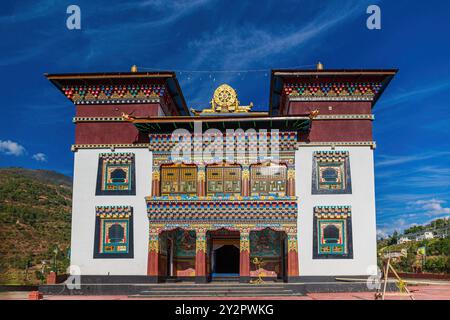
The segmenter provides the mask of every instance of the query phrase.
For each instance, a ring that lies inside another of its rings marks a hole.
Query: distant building
[[[409,242],[412,240],[410,239],[406,236],[402,236],[404,237],[400,237],[397,242],[397,244],[402,244],[408,242]]]

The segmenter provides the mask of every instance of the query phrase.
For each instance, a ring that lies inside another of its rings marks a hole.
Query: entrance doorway
[[[239,238],[229,238],[225,239],[221,238],[218,239],[212,238],[211,267],[213,277],[234,277],[239,276],[240,255],[239,244]]]
[[[239,274],[239,250],[236,246],[232,245],[225,245],[215,250],[215,274],[226,275],[232,275],[234,276]]]

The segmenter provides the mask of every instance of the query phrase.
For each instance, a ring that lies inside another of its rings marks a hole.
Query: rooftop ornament
[[[247,106],[242,106],[237,98],[237,93],[232,87],[227,84],[222,84],[214,91],[213,98],[210,102],[211,108],[200,111],[193,109],[190,111],[195,115],[214,114],[223,113],[248,113],[251,109],[253,107],[253,103]]]

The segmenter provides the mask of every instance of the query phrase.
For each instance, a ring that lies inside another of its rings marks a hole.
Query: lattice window
[[[349,259],[353,258],[352,245],[352,235],[351,226],[350,207],[315,207],[314,222],[314,250],[313,259],[334,259],[345,258]]]
[[[161,195],[167,195],[180,194],[195,195],[197,192],[197,168],[194,166],[170,166],[166,167],[164,165],[161,169]]]
[[[96,195],[135,195],[135,178],[134,157],[134,153],[102,153],[99,157],[97,180]]]
[[[287,170],[286,166],[282,165],[270,165],[255,165],[251,166],[251,196],[265,195],[269,195],[286,196],[286,174]]]
[[[94,258],[133,258],[133,230],[132,207],[96,207],[96,229],[94,249]]]
[[[351,181],[350,174],[349,153],[345,151],[318,151],[314,153],[313,160],[312,194],[346,194],[351,193]]]
[[[241,166],[213,166],[206,168],[207,186],[207,195],[213,195],[224,194],[237,195],[241,194]]]

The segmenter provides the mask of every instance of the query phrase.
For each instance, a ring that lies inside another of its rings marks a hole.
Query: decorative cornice
[[[165,96],[166,90],[165,85],[153,84],[143,84],[115,85],[108,83],[102,83],[104,84],[82,85],[72,85],[62,86],[62,90],[65,95],[76,104],[107,104],[130,103],[146,103],[159,102],[161,97]]]
[[[374,141],[341,141],[337,142],[297,142],[297,146],[298,148],[303,147],[317,147],[322,146],[331,147],[333,150],[335,147],[346,146],[368,146],[372,149],[376,149],[376,142]]]
[[[122,118],[124,117],[73,117],[73,123],[84,122],[128,122]]]
[[[288,96],[290,101],[372,101],[377,94],[379,93],[382,86],[381,82],[366,82],[362,83],[356,82],[324,82],[322,83],[289,83],[285,84],[283,89],[285,94]]]
[[[374,114],[333,114],[331,115],[318,115],[313,119],[320,120],[374,120]],[[130,122],[122,117],[104,117],[100,116],[98,117],[73,117],[73,123],[86,122]]]
[[[332,96],[334,97],[326,96],[292,96],[288,95],[289,101],[372,101],[374,98],[374,96]]]
[[[316,218],[326,219],[347,218],[351,216],[351,206],[318,206],[314,207],[314,214]]]
[[[297,221],[297,201],[288,200],[280,201],[232,201],[224,200],[202,201],[180,201],[158,200],[152,200],[152,198],[147,198],[147,208],[148,218],[152,221],[203,221],[207,220],[212,221],[223,221],[227,222],[234,221]]]
[[[96,216],[97,216],[101,218],[127,218],[131,216],[132,214],[132,207],[130,206],[96,206],[95,208],[96,212]]]
[[[314,119],[315,120],[374,120],[374,118],[375,118],[373,114],[338,114],[326,115],[322,115],[318,114]]]
[[[73,101],[73,103],[77,105],[78,104],[123,104],[132,103],[136,104],[143,103],[158,103],[160,102],[160,98],[153,98],[151,99],[126,99],[110,100],[112,99],[104,100],[83,100]]]
[[[141,143],[137,144],[75,144],[71,146],[71,152],[75,152],[79,149],[110,149],[113,151],[117,148],[149,148],[150,144],[146,143]]]

